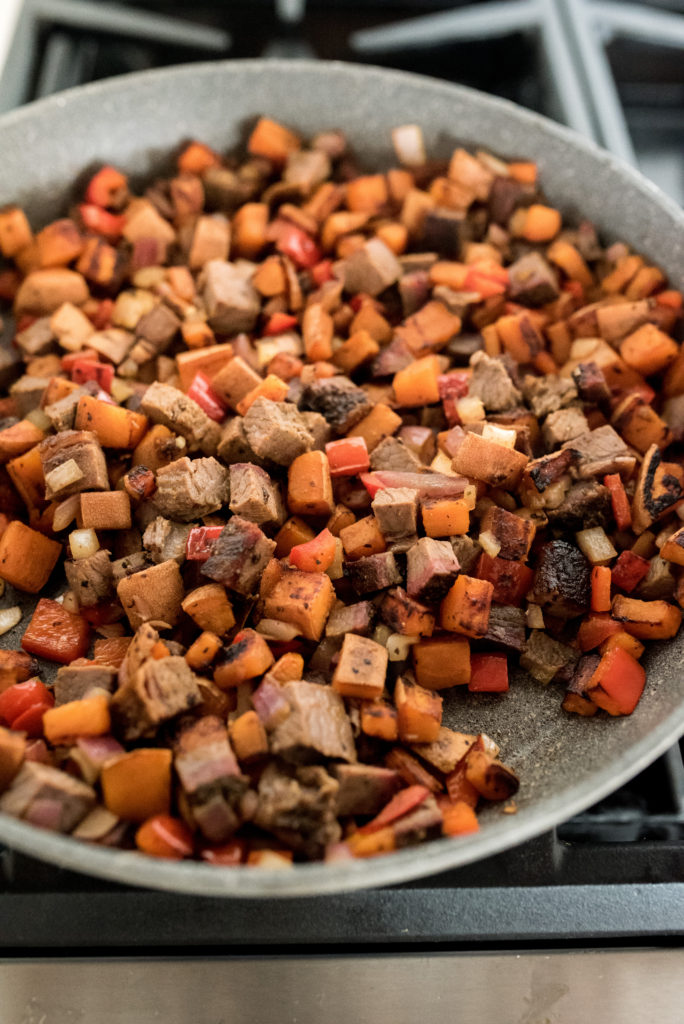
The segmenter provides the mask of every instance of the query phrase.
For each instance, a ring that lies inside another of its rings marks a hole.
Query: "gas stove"
[[[656,1019],[662,1024],[680,1024],[684,930],[684,763],[677,745],[624,788],[553,832],[503,854],[445,874],[387,889],[273,902],[213,899],[126,888],[57,869],[8,850],[0,850],[0,1024],[73,1024],[77,1021],[194,1024],[234,1021],[400,1021],[461,1010],[463,1018],[530,1024]],[[441,77],[500,95],[566,123],[636,164],[679,202],[684,200],[684,3],[623,5],[602,0],[516,0],[473,3],[300,0],[177,3],[161,0],[117,5],[83,0],[0,0],[0,111],[83,82],[143,68],[216,57],[292,56],[369,62]]]

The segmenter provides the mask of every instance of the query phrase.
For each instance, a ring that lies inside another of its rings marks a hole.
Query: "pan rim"
[[[650,764],[684,733],[684,704],[639,740],[631,744],[618,759],[592,773],[562,801],[556,792],[513,816],[489,821],[484,831],[458,840],[440,839],[369,861],[299,864],[289,871],[256,871],[244,867],[223,871],[199,862],[162,862],[137,853],[87,845],[68,836],[49,833],[0,813],[0,838],[20,852],[111,881],[197,895],[242,898],[322,895],[407,881],[466,864],[506,850],[544,832],[603,798]],[[87,97],[108,97],[124,87],[201,75],[226,76],[258,71],[266,66],[287,75],[319,77],[324,70],[339,77],[388,84],[395,82],[447,99],[457,96],[475,102],[480,109],[509,113],[519,125],[532,127],[571,146],[617,172],[648,200],[684,229],[684,213],[677,204],[627,163],[566,127],[510,102],[466,87],[423,76],[369,65],[328,61],[250,59],[202,62],[132,73],[76,87],[0,116],[0,130]]]

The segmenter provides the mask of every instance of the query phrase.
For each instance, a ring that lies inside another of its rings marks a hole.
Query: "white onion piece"
[[[335,539],[335,555],[331,564],[326,571],[326,573],[332,581],[342,578],[344,575],[343,561],[344,551],[342,543],[338,536]]]
[[[133,388],[125,381],[118,377],[114,377],[112,381],[111,390],[111,395],[117,403],[122,404],[130,398],[134,393]]]
[[[283,642],[287,642],[298,636],[300,631],[293,625],[279,620],[265,618],[260,620],[256,627],[256,631],[272,640]]]
[[[40,430],[44,431],[49,431],[52,426],[52,422],[45,412],[39,408],[35,408],[27,413],[25,419],[29,421]]]
[[[470,484],[465,487],[463,494],[463,499],[469,511],[472,511],[475,507],[477,503],[477,488],[475,484]]]
[[[544,629],[545,625],[542,608],[538,605],[533,604],[529,604],[526,611],[526,623],[529,628],[534,629]]]
[[[440,449],[430,464],[430,469],[435,472],[454,477],[460,475],[454,471],[452,467],[452,458]]]
[[[62,596],[62,602],[64,609],[74,614],[79,614],[79,604],[75,593],[71,590],[67,590]]]
[[[22,613],[19,606],[15,606],[10,608],[0,610],[0,635],[3,635],[13,628],[21,621]]]
[[[457,401],[456,408],[460,419],[463,424],[478,422],[485,419],[485,410],[481,399],[475,396],[467,396]]]
[[[617,556],[617,552],[609,538],[602,527],[595,527],[576,532],[576,540],[580,549],[587,559],[594,565],[606,565]]]
[[[83,472],[74,459],[69,459],[45,475],[45,482],[48,488],[51,492],[56,493],[77,482],[83,478]]]
[[[70,496],[60,503],[55,510],[53,521],[53,532],[57,533],[63,530],[73,522],[77,515],[80,507],[80,494],[76,494]]]
[[[78,559],[88,557],[96,553],[100,546],[95,530],[91,528],[85,529],[78,529],[71,532],[69,536],[69,543],[73,558]]]
[[[386,646],[388,653],[388,659],[392,662],[398,662],[405,661],[408,657],[411,646],[417,643],[421,639],[417,636],[406,636],[398,633],[394,633],[387,639]]]
[[[426,164],[426,151],[422,131],[419,125],[412,124],[395,127],[391,132],[392,142],[399,161],[407,167],[417,167]]]
[[[494,534],[490,531],[484,531],[479,534],[478,541],[480,545],[487,555],[494,558],[497,557],[501,549],[501,544]]]
[[[120,819],[106,808],[101,806],[97,806],[86,816],[74,830],[72,834],[79,839],[89,841],[96,841],[101,839],[111,831],[118,823]]]
[[[514,449],[516,444],[517,434],[515,430],[509,430],[502,428],[490,423],[485,423],[482,433],[482,438],[496,443],[510,449]]]

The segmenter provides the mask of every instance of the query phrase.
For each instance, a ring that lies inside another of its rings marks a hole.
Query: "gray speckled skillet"
[[[238,143],[253,116],[266,113],[307,134],[337,125],[346,131],[366,166],[380,165],[391,158],[390,128],[413,120],[422,124],[430,155],[447,155],[455,142],[484,147],[505,156],[537,159],[546,194],[570,216],[581,214],[595,221],[607,239],[624,239],[665,269],[674,287],[684,287],[684,214],[671,200],[627,166],[566,129],[511,104],[468,89],[402,73],[345,64],[237,61],[154,70],[75,89],[0,117],[0,204],[15,200],[25,205],[35,225],[61,214],[74,193],[74,180],[94,161],[113,162],[141,177],[161,168],[179,142],[194,136],[224,151]],[[521,674],[505,696],[476,696],[456,690],[445,694],[445,724],[466,731],[485,730],[501,744],[505,758],[521,775],[517,814],[507,815],[495,807],[483,814],[480,833],[458,840],[443,839],[367,862],[302,865],[285,872],[214,868],[200,863],[165,863],[132,853],[89,846],[0,815],[0,841],[44,860],[116,881],[208,895],[245,896],[289,896],[339,891],[410,880],[499,852],[548,829],[600,799],[649,764],[684,732],[683,640],[681,636],[671,643],[653,646],[644,660],[648,670],[647,690],[633,716],[622,719],[582,719],[565,715],[560,708],[561,691],[552,685],[545,689]],[[18,646],[20,629],[2,638],[2,646]]]

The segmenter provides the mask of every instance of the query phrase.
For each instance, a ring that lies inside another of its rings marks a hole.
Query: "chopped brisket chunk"
[[[144,546],[152,561],[158,564],[174,558],[180,565],[185,561],[188,536],[193,524],[176,522],[158,515],[146,528],[142,540]]]
[[[581,435],[589,430],[589,424],[584,414],[580,408],[573,406],[561,409],[549,414],[544,423],[542,430],[545,446],[550,451]]]
[[[390,552],[383,552],[358,559],[344,564],[344,574],[350,581],[356,593],[360,595],[377,591],[402,582],[402,577],[394,554]]]
[[[495,412],[503,411],[518,406],[522,400],[522,395],[509,375],[501,359],[491,357],[484,352],[478,351],[471,356],[470,363],[473,371],[468,386],[468,395],[480,398],[486,409]]]
[[[244,595],[249,595],[257,591],[262,574],[276,547],[275,542],[266,537],[257,525],[238,516],[233,516],[221,532],[216,542],[211,555],[205,563],[202,571],[204,575]]]
[[[289,466],[295,458],[314,447],[314,437],[307,427],[303,416],[293,404],[284,402],[274,402],[266,398],[260,397],[255,400],[245,415],[243,422],[244,435],[251,449],[261,458],[283,466]]]
[[[265,524],[272,525],[282,524],[286,517],[279,489],[262,468],[248,463],[238,463],[230,466],[230,511],[260,526]]]
[[[400,788],[402,781],[397,772],[391,769],[375,765],[363,764],[336,764],[330,768],[339,785],[337,796],[337,816],[354,815],[375,815],[384,807]]]
[[[142,316],[136,326],[136,343],[131,351],[130,355],[137,363],[141,363],[165,352],[178,332],[181,322],[168,306],[163,303],[158,303],[147,313]]]
[[[284,684],[282,690],[290,706],[290,715],[277,726],[271,735],[271,750],[288,761],[298,763],[327,758],[356,763],[356,753],[350,724],[342,698],[329,686],[303,681],[292,681]]]
[[[80,606],[89,607],[96,605],[110,597],[113,592],[113,575],[109,552],[101,548],[92,555],[72,561],[66,560],[64,566],[67,579],[70,587],[76,596]]]
[[[351,294],[360,293],[376,296],[401,278],[402,269],[395,255],[380,238],[376,237],[366,242],[363,246],[354,252],[341,263],[341,268],[345,290]]]
[[[385,488],[378,492],[372,503],[372,510],[381,531],[386,538],[393,539],[415,535],[417,524],[417,492],[409,488]]]
[[[206,715],[198,719],[182,723],[175,744],[174,765],[191,813],[199,829],[207,840],[214,843],[225,842],[241,823],[240,802],[247,789],[248,781],[241,773],[228,739],[225,723],[213,715]]]
[[[57,706],[83,698],[90,690],[99,689],[114,692],[118,672],[114,668],[104,665],[90,664],[86,665],[71,665],[60,666],[55,677],[54,690],[55,702]]]
[[[564,666],[573,664],[579,658],[579,651],[555,640],[542,630],[532,630],[530,637],[526,644],[524,653],[520,659],[520,665],[537,681],[544,684],[548,684]]]
[[[609,402],[611,398],[611,393],[602,370],[594,361],[587,361],[577,365],[572,372],[572,378],[577,388],[579,396],[584,402],[599,405]]]
[[[577,399],[577,390],[572,380],[552,374],[541,377],[530,375],[524,377],[522,390],[526,401],[539,419],[570,404]]]
[[[539,252],[534,251],[522,256],[509,266],[509,295],[512,301],[531,307],[541,306],[554,301],[560,294],[557,274],[553,268]]]
[[[157,381],[146,390],[141,403],[141,410],[155,423],[162,424],[186,439],[190,451],[200,450],[207,455],[215,453],[220,437],[220,427],[214,420],[210,419],[199,405],[177,388]]]
[[[207,263],[202,273],[202,292],[210,326],[220,334],[233,335],[243,331],[251,331],[255,324],[260,310],[260,298],[258,293],[239,268],[230,262],[214,259]]]
[[[471,235],[470,226],[465,212],[443,207],[437,207],[427,211],[423,221],[422,242],[426,249],[434,250],[442,257],[448,260],[460,260],[465,243],[470,240]]]
[[[256,465],[264,465],[265,460],[261,459],[252,449],[247,439],[244,428],[244,417],[236,416],[226,422],[222,430],[217,450],[217,455],[225,464],[229,465],[234,462],[250,462]]]
[[[522,608],[509,605],[492,604],[488,622],[487,632],[484,636],[483,640],[507,650],[520,652],[525,648],[526,626],[525,614]]]
[[[375,605],[370,601],[362,601],[347,605],[340,603],[333,608],[326,623],[325,636],[330,637],[342,637],[349,632],[364,636],[369,636],[375,616]]]
[[[436,540],[432,538],[423,537],[407,551],[407,581],[406,588],[409,596],[428,603],[439,601],[443,598],[455,580],[460,570],[459,564],[451,544],[447,541]]]
[[[196,677],[182,656],[170,656],[157,660],[150,658],[116,692],[110,706],[115,729],[127,741],[153,735],[159,725],[188,710],[200,702],[200,694]]]
[[[65,833],[71,832],[95,805],[96,795],[92,787],[66,773],[46,764],[26,760],[9,787],[0,797],[0,811],[50,830]]]
[[[482,549],[479,542],[466,535],[458,535],[450,538],[450,543],[460,567],[460,571],[469,574],[471,569],[475,564],[481,553]]]
[[[401,818],[395,824],[393,828],[395,840],[397,848],[418,844],[441,835],[442,813],[439,808],[434,797],[430,794],[420,805],[417,809]]]
[[[48,437],[40,443],[39,449],[46,486],[45,494],[48,500],[65,498],[70,495],[84,491],[100,491],[109,489],[109,481],[104,453],[95,435],[91,432],[67,430]],[[73,461],[82,475],[68,485],[54,488],[50,481],[50,473],[68,461]]]
[[[572,471],[582,479],[597,476],[602,477],[607,474],[619,473],[626,478],[630,476],[636,464],[636,459],[618,433],[610,425],[606,425],[584,433],[567,442],[563,446],[564,450],[570,448],[576,453],[577,459]]]
[[[323,416],[334,432],[340,435],[348,433],[370,410],[372,405],[365,391],[345,377],[336,376],[330,378],[320,379],[306,385],[302,393],[300,404],[302,410],[317,412]]]
[[[258,790],[258,803],[254,819],[255,824],[309,857],[320,857],[326,846],[339,840],[341,836],[341,828],[337,819],[337,798],[339,787],[338,782],[328,774],[324,768],[316,765],[289,767],[270,763],[261,775]]]
[[[421,473],[426,472],[427,467],[422,464],[418,458],[402,441],[395,437],[390,436],[383,439],[373,450],[370,456],[371,470],[383,470],[400,472]]]
[[[597,526],[607,527],[612,517],[612,510],[610,494],[607,488],[593,480],[583,480],[571,486],[560,505],[556,508],[546,510],[549,521],[555,528],[573,532]]]
[[[539,604],[557,617],[568,618],[582,614],[589,605],[591,567],[581,551],[571,543],[561,540],[554,540],[543,545],[540,551],[530,599]]]
[[[157,489],[154,497],[155,503],[161,514],[169,518],[187,522],[217,511],[227,502],[229,493],[229,475],[227,470],[213,457],[192,460],[186,456],[159,469],[156,476]]]

